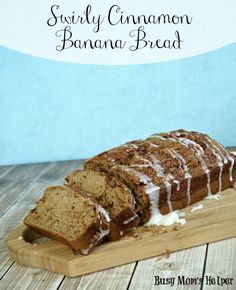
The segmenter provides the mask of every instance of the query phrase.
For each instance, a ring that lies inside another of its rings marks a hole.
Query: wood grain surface
[[[157,233],[152,231],[147,231],[145,227],[138,227],[138,237],[128,236],[118,241],[104,243],[94,249],[92,253],[87,256],[77,254],[75,255],[71,249],[63,244],[53,240],[42,243],[30,243],[38,237],[37,235],[24,225],[19,226],[9,235],[7,245],[8,245],[9,253],[13,260],[21,264],[34,267],[44,268],[67,276],[74,277],[121,265],[159,255],[162,255],[165,251],[169,252],[173,252],[207,243],[230,238],[236,236],[236,198],[236,190],[231,188],[222,192],[222,197],[220,201],[212,200],[204,200],[200,202],[203,206],[203,209],[197,211],[191,212],[191,207],[184,211],[186,216],[187,223],[183,226],[173,226],[162,230]]]
[[[94,289],[98,290],[111,289],[175,289],[175,287],[165,286],[162,287],[154,285],[154,275],[159,275],[162,277],[177,277],[180,273],[188,277],[194,276],[203,277],[210,274],[215,275],[231,276],[234,280],[233,284],[226,287],[201,285],[195,286],[184,285],[176,289],[217,289],[225,289],[236,290],[236,259],[234,258],[236,254],[236,238],[232,238],[187,249],[166,255],[155,257],[140,261],[85,275],[75,278],[71,278],[42,269],[29,267],[20,265],[14,262],[10,257],[7,250],[6,240],[9,233],[21,223],[28,210],[33,207],[37,198],[41,195],[42,191],[45,187],[63,179],[66,174],[76,168],[82,166],[82,161],[67,161],[65,162],[56,162],[44,164],[45,168],[40,164],[30,164],[25,167],[21,165],[13,166],[0,166],[0,199],[5,190],[6,186],[8,182],[13,182],[17,176],[21,176],[23,186],[17,183],[10,203],[2,204],[3,213],[0,211],[0,289],[8,290],[17,289],[48,289],[52,290],[71,289],[78,289],[87,290]],[[38,167],[38,172],[33,181],[28,179],[26,175],[22,172],[28,166],[28,173],[31,169]],[[230,149],[236,151],[236,146]]]

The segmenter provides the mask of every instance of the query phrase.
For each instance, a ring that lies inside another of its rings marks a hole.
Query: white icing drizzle
[[[219,188],[218,193],[220,193],[222,189],[222,180],[223,164],[224,160],[222,155],[218,148],[213,144],[209,138],[205,135],[200,134],[196,132],[194,132],[194,134],[200,136],[204,138],[210,143],[211,143],[211,147],[207,142],[203,141],[212,152],[215,156],[217,160],[217,162],[219,169]],[[211,196],[212,194],[213,193],[209,193],[209,186],[208,189],[208,196]],[[215,153],[217,152],[213,149],[215,149],[221,154]],[[191,141],[197,144],[197,143],[191,140],[189,141]],[[200,146],[201,150],[203,148],[198,144]],[[207,176],[209,181],[209,176]],[[203,152],[204,154],[204,151],[200,151]],[[180,134],[177,135],[180,136]],[[179,133],[178,131],[177,133]],[[186,135],[186,132],[185,133]]]
[[[138,149],[138,146],[136,144],[130,143],[126,145],[129,146],[130,146],[136,149]]]
[[[165,187],[166,185],[167,193],[167,201],[169,208],[170,212],[171,212],[173,211],[171,202],[172,190],[171,185],[168,181],[164,181]]]
[[[179,217],[185,217],[186,216],[185,212],[180,212],[179,210],[175,211],[178,213]]]
[[[108,213],[107,212],[104,208],[97,204],[96,207],[96,214],[98,218],[99,216],[100,226],[98,233],[97,231],[95,235],[96,237],[97,235],[98,239],[96,239],[95,243],[90,243],[88,247],[84,249],[80,249],[80,250],[83,255],[87,255],[92,247],[94,246],[100,241],[107,235],[108,235],[110,229],[109,228],[105,230],[102,229],[103,223],[101,216],[100,218],[100,213],[104,214],[103,215],[108,224],[110,222],[110,218]]]
[[[103,212],[102,213],[104,216],[107,222],[110,222],[110,218],[108,213],[102,206],[98,205],[96,206],[99,208],[99,212]]]
[[[191,140],[190,139],[177,137],[180,142],[186,144],[187,146],[192,145],[196,154],[197,157],[201,164],[202,169],[203,169],[207,177],[207,181],[208,195],[209,197],[211,195],[210,180],[210,171],[207,166],[202,156],[204,153],[204,152],[201,146],[195,142]]]
[[[136,214],[134,215],[128,219],[123,222],[123,224],[128,224],[132,221],[138,216]]]
[[[103,239],[106,235],[108,235],[110,228],[109,230],[109,226],[106,230],[102,229],[103,222],[101,217],[100,219],[100,227],[98,235],[98,239],[97,243],[98,242]],[[98,216],[100,212],[101,214],[102,212],[104,219],[105,217],[106,222],[108,223],[110,222],[110,218],[109,215],[105,209],[99,205],[97,205],[98,209]]]
[[[132,147],[136,149],[138,149],[138,146],[136,144],[132,143],[130,143],[126,144],[128,143],[118,146],[120,147]]]
[[[168,151],[169,151],[173,158],[175,158],[179,160],[180,164],[182,163],[183,164],[183,168],[185,176],[186,179],[187,177],[187,194],[188,204],[190,204],[191,198],[191,193],[190,195],[191,187],[191,180],[192,176],[189,174],[188,167],[187,167],[185,159],[178,153],[173,149],[169,149]],[[176,139],[167,137],[165,138],[159,135],[152,135],[152,137],[162,140],[168,140],[173,142],[177,142],[187,147],[187,145],[185,144],[183,144],[177,140]],[[177,190],[179,190],[179,184],[177,187]],[[153,144],[150,142],[149,142],[149,143]]]
[[[229,180],[232,181],[233,181],[233,178],[232,173],[235,161],[235,160],[231,155],[230,157],[230,153],[219,143],[220,148],[222,149],[226,156],[226,157],[231,163],[229,170]]]
[[[88,254],[90,250],[94,245],[93,243],[90,243],[88,247],[86,249],[82,249],[80,250],[83,255],[87,255]]]
[[[148,226],[153,225],[161,226],[159,225],[165,226],[169,226],[174,224],[175,223],[179,223],[183,226],[186,222],[186,220],[182,218],[180,218],[180,214],[176,210],[171,212],[166,215],[162,215],[160,212],[159,207],[159,199],[160,187],[153,184],[150,177],[129,167],[124,166],[124,170],[130,171],[139,178],[140,182],[144,184],[145,186],[145,192],[148,194],[150,202],[151,217],[147,223],[144,225]]]
[[[174,178],[171,174],[165,175],[164,169],[154,155],[150,154],[150,158],[152,159],[153,163],[150,161],[141,157],[139,159],[147,163],[145,164],[136,164],[129,166],[132,167],[150,167],[154,169],[157,177],[161,177],[166,188],[167,192],[167,202],[169,207],[170,213],[172,210],[171,197],[171,193],[172,189],[169,180],[173,180],[177,182],[179,185],[179,181],[174,179]]]
[[[190,211],[190,212],[194,212],[203,208],[203,204],[199,204],[199,205],[193,207]]]
[[[180,189],[180,181],[176,180],[174,180],[173,183],[177,184],[177,191],[181,190]]]
[[[210,147],[209,144],[205,142],[204,143],[211,149],[212,153],[216,156],[217,162],[219,169],[219,188],[218,193],[220,193],[222,189],[222,179],[223,165],[224,161],[225,163],[224,157],[218,148],[212,142],[206,135],[202,135],[211,145]],[[199,135],[201,134],[195,133]],[[226,162],[227,164],[227,159]]]
[[[172,188],[170,183],[169,180],[173,180],[173,182],[177,184],[177,190],[179,190],[180,186],[180,181],[176,180],[171,174],[165,176],[164,169],[154,155],[150,154],[150,158],[152,159],[153,163],[147,159],[144,158],[140,156],[139,159],[140,160],[144,161],[144,164],[136,164],[129,166],[132,167],[150,167],[154,169],[156,173],[157,177],[161,177],[166,188],[167,192],[167,201],[170,212],[173,210],[172,207],[171,200],[172,192]],[[151,143],[152,142],[148,142],[151,146],[156,147],[160,147],[156,145]],[[134,149],[138,147],[134,144],[129,144],[131,145],[135,145]],[[150,199],[150,204],[152,204],[152,202]]]
[[[144,225],[147,226],[155,225],[160,226],[170,226],[176,223],[181,223],[179,224],[183,225],[187,222],[186,221],[184,218],[180,218],[180,217],[177,211],[173,211],[165,215],[160,214],[156,216],[152,216],[150,220]]]
[[[162,177],[164,179],[163,182],[166,187],[167,193],[167,202],[169,207],[170,213],[173,209],[172,208],[171,199],[172,193],[172,189],[171,185],[169,181],[172,180],[173,180],[173,182],[177,184],[177,190],[178,190],[180,182],[177,180],[170,174],[165,175],[164,170],[164,169],[160,164],[159,162],[154,155],[150,155],[151,159],[153,160],[154,164],[152,164],[152,166],[155,170],[158,177]]]
[[[151,215],[151,217],[149,221],[151,220],[155,220],[159,216],[161,215],[159,208],[159,199],[160,187],[153,184],[149,176],[140,172],[137,171],[129,167],[125,167],[124,165],[124,170],[129,171],[130,171],[139,178],[140,182],[144,184],[145,186],[145,191],[148,196],[149,196]]]
[[[206,140],[209,142],[204,142],[212,152],[215,156],[217,160],[217,162],[219,169],[219,188],[218,192],[219,194],[222,190],[222,178],[223,166],[229,162],[227,161],[231,161],[231,165],[229,169],[229,177],[230,181],[233,181],[232,173],[235,160],[234,159],[229,153],[221,144],[217,143],[218,146],[216,146],[208,136],[204,134],[204,135],[197,132],[194,132],[194,134],[201,136]],[[213,194],[209,194],[210,197]],[[210,142],[210,146],[209,144]],[[222,152],[223,150],[223,154]]]
[[[156,148],[160,147],[158,145],[153,143],[149,141],[146,142],[152,147]]]
[[[125,170],[130,171],[139,178],[140,183],[144,184],[145,191],[149,197],[150,205],[151,217],[146,225],[159,225],[168,226],[175,223],[179,223],[183,224],[187,221],[184,219],[180,219],[180,216],[177,211],[172,211],[171,198],[171,187],[170,180],[177,185],[177,191],[180,187],[180,182],[174,178],[171,174],[166,174],[164,169],[154,155],[150,154],[149,157],[153,160],[151,161],[140,156],[138,160],[142,160],[145,164],[134,164],[129,167],[121,165]],[[212,195],[210,185],[210,172],[203,157],[204,151],[200,145],[192,140],[187,138],[181,138],[181,133],[177,131],[173,133],[176,138],[165,137],[155,134],[150,137],[161,139],[159,140],[167,140],[180,143],[184,146],[193,150],[201,165],[207,177],[207,181],[208,195],[206,199],[219,199],[219,194]],[[157,177],[163,178],[163,182],[167,190],[167,201],[170,211],[170,213],[166,215],[161,215],[159,208],[159,201],[160,187],[154,184],[149,176],[130,167],[151,167],[156,171]],[[232,172],[234,164],[234,160],[224,148],[222,148],[226,156],[226,158],[220,149],[213,144],[209,138],[208,142],[211,142],[212,147],[205,141],[206,145],[211,149],[217,160],[220,169],[219,174],[219,192],[221,191],[222,185],[222,178],[223,164],[229,160],[231,161],[230,172],[230,180],[232,180]],[[168,150],[172,157],[178,160],[183,171],[184,176],[187,180],[187,193],[188,205],[191,201],[191,179],[192,177],[189,173],[185,159],[174,149],[168,149]],[[122,146],[131,146],[137,149],[138,145],[130,143]],[[157,144],[147,141],[148,144],[153,147],[159,147]],[[194,211],[203,207],[202,204],[193,208],[191,211]],[[124,222],[126,225],[136,217],[134,216]]]
[[[207,144],[217,158],[219,169],[220,169],[219,174],[219,188],[220,186],[219,192],[221,192],[222,186],[222,178],[223,164],[227,164],[229,160],[231,163],[231,165],[229,169],[229,177],[230,181],[233,181],[233,178],[232,173],[235,161],[235,159],[231,156],[227,149],[226,149],[219,143],[217,143],[218,146],[215,145],[210,138],[206,135],[202,135],[211,145],[210,147],[205,141],[205,144]],[[196,132],[195,134],[201,135],[200,134]],[[215,150],[212,149],[214,148]],[[218,153],[215,152],[217,151]]]
[[[226,164],[228,163],[228,161],[224,154],[221,152],[220,148],[218,148],[215,144],[214,145],[212,141],[208,136],[204,135],[205,139],[210,143],[211,143],[211,145],[219,154],[223,163]],[[220,145],[219,143],[218,145]]]
[[[204,199],[208,200],[212,200],[212,199],[216,200],[220,200],[222,196],[219,194],[216,194],[208,196]]]
[[[190,204],[191,200],[191,196],[190,192],[191,186],[191,179],[192,177],[189,172],[188,169],[185,159],[177,152],[172,148],[173,149],[169,149],[173,157],[174,158],[175,158],[179,161],[180,165],[180,167],[183,167],[184,176],[187,180],[187,195],[188,205]]]
[[[157,138],[161,140],[168,140],[173,142],[177,142],[177,140],[173,138],[169,137],[164,137],[157,134],[155,134],[150,137],[152,137]]]

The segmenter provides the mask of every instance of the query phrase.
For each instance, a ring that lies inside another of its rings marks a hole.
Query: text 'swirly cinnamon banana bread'
[[[105,173],[96,171],[86,170],[77,170],[68,175],[65,180],[65,184],[70,187],[76,189],[81,189],[89,194],[98,201],[99,204],[105,208],[108,212],[111,219],[109,238],[111,240],[116,240],[122,237],[125,229],[131,228],[138,224],[140,220],[138,216],[135,212],[135,200],[133,195],[129,188],[124,184],[118,180],[114,177],[109,178]]]
[[[96,245],[108,234],[110,221],[108,214],[104,209],[84,193],[72,190],[68,187],[58,186],[47,188],[42,198],[38,200],[35,208],[31,210],[24,220],[24,223],[34,231],[44,236],[58,240],[68,245],[74,250],[79,251],[83,254],[88,254],[92,248]]]
[[[139,140],[130,142],[100,154],[86,161],[84,166],[86,170],[90,170],[102,172],[115,177],[131,189],[136,201],[139,215],[142,223],[157,224],[161,214],[166,214],[174,210],[183,208],[204,198],[213,198],[213,195],[218,193],[227,188],[232,186],[236,176],[235,157],[226,149],[220,144],[212,139],[208,135],[195,132],[190,132],[182,130],[168,132],[153,135],[145,140]]]

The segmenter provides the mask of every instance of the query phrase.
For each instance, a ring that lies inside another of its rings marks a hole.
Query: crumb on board
[[[78,255],[81,254],[77,251],[73,249],[72,250],[72,251],[74,255]]]
[[[160,234],[168,233],[172,231],[177,231],[181,229],[182,227],[183,226],[179,223],[177,223],[171,226],[165,227],[167,226],[159,226],[155,225],[145,226],[142,228],[142,232],[149,232],[153,235]]]
[[[181,225],[179,224],[175,224],[173,227],[174,232],[175,231],[178,231],[180,229]]]
[[[140,231],[138,231],[136,227],[133,228],[126,231],[126,236],[129,236],[135,238],[135,240],[139,240],[141,239],[141,235]]]
[[[170,255],[171,251],[168,249],[164,249],[163,253],[164,251],[164,255],[166,259],[170,257]]]
[[[160,226],[159,228],[159,226],[151,225],[150,226],[146,226],[142,229],[146,232],[150,232],[154,235],[158,233],[159,233]]]
[[[136,227],[135,226],[133,233],[133,235],[132,235],[136,240],[140,240],[141,238],[141,236],[139,232],[138,232]]]

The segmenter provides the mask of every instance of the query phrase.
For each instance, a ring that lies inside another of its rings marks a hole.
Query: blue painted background
[[[0,52],[0,164],[10,164],[85,158],[129,140],[137,138],[143,138],[155,132],[181,128],[197,130],[208,133],[226,145],[236,145],[236,43],[224,48],[205,54],[182,60],[153,64],[126,66],[99,66],[74,64],[51,61],[29,56],[1,47]]]

